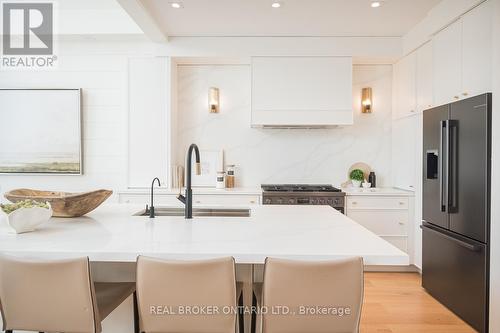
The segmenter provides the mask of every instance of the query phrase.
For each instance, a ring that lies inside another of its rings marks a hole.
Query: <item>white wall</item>
[[[334,129],[308,130],[301,129],[297,130],[256,129],[250,127],[250,67],[246,65],[180,65],[178,69],[178,137],[176,161],[182,164],[188,145],[195,142],[204,150],[225,150],[226,163],[238,165],[237,178],[240,186],[258,186],[262,183],[298,182],[303,183],[331,183],[339,185],[346,180],[348,168],[354,163],[360,161],[368,162],[377,174],[378,185],[391,186],[390,160],[391,154],[391,93],[392,71],[391,66],[355,66],[353,77],[354,91],[353,101],[355,124]],[[360,114],[360,98],[361,88],[366,86],[373,87],[374,105],[374,114]],[[221,96],[221,110],[219,114],[209,114],[207,107],[207,93],[210,86],[219,87]]]
[[[127,168],[129,92],[133,93],[129,88],[129,60],[138,57],[151,57],[151,43],[85,39],[83,40],[61,42],[59,46],[59,65],[57,69],[46,71],[0,71],[0,87],[31,88],[64,88],[68,87],[83,88],[83,124],[84,176],[42,176],[0,175],[0,194],[12,188],[26,187],[51,190],[82,191],[100,188],[107,188],[115,190],[127,188]],[[144,79],[141,85],[144,89],[154,90],[157,81]],[[7,141],[0,144],[9,144]]]
[[[500,208],[498,204],[500,201],[500,176],[499,172],[500,168],[500,102],[500,0],[494,0],[494,19],[493,48],[493,107],[492,168],[491,228],[491,233],[490,284],[490,332],[500,332]]]

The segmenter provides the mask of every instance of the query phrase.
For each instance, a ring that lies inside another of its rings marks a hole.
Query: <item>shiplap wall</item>
[[[128,158],[128,128],[129,106],[131,114],[136,115],[143,111],[145,119],[149,116],[148,112],[158,112],[162,105],[151,103],[143,110],[140,104],[147,97],[159,102],[161,92],[158,87],[158,80],[145,76],[136,76],[144,69],[146,73],[156,73],[164,76],[154,66],[161,66],[159,59],[152,56],[151,43],[134,39],[127,41],[93,40],[88,38],[84,40],[60,41],[58,45],[58,67],[52,70],[40,71],[0,71],[0,88],[82,88],[84,176],[49,175],[0,175],[0,193],[13,188],[25,187],[54,190],[75,191],[82,191],[100,188],[106,188],[117,190],[126,188],[133,177],[129,177]],[[134,84],[130,85],[129,78],[131,74],[137,79]],[[35,125],[26,121],[26,130]],[[136,170],[141,170],[141,165],[135,165]],[[10,144],[9,141],[0,144]]]

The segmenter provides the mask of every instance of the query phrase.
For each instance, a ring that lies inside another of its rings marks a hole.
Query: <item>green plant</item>
[[[364,174],[362,170],[358,169],[355,169],[351,171],[350,175],[350,179],[353,180],[359,181],[363,181],[364,178]]]
[[[49,209],[49,205],[47,203],[43,203],[37,202],[33,200],[28,199],[26,200],[20,201],[16,203],[8,204],[0,204],[0,209],[6,213],[7,214],[9,214],[14,211],[21,208],[33,208],[38,207],[42,208]]]

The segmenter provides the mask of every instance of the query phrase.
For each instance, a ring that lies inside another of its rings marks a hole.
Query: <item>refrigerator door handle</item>
[[[458,120],[447,120],[447,129],[448,133],[447,137],[448,143],[448,151],[447,156],[448,164],[447,170],[448,174],[447,176],[448,182],[447,187],[448,199],[447,197],[448,213],[458,213],[458,143]]]
[[[423,225],[419,226],[422,230],[426,229],[424,230],[430,231],[441,236],[442,237],[454,242],[459,245],[471,251],[475,252],[479,252],[481,249],[481,247],[461,240],[446,234],[429,226]]]
[[[445,182],[445,177],[448,173],[444,171],[447,169],[447,163],[444,162],[445,156],[446,153],[446,160],[447,162],[448,150],[448,145],[444,146],[444,138],[448,136],[446,135],[447,127],[447,121],[442,120],[444,121],[440,121],[440,140],[438,166],[439,191],[439,193],[441,212],[447,212],[447,208],[448,203],[447,196],[447,182]]]

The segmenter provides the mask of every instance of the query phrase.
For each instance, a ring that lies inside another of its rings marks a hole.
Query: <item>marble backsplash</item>
[[[378,186],[391,186],[391,112],[392,68],[386,65],[375,65],[353,66],[353,93],[354,125],[328,129],[258,129],[250,127],[251,105],[251,71],[249,65],[187,65],[178,67],[178,78],[177,141],[172,152],[174,163],[183,164],[187,147],[193,142],[198,144],[202,150],[225,150],[225,164],[236,164],[237,186],[247,187],[258,186],[263,183],[331,183],[338,186],[347,179],[347,170],[355,162],[364,162],[370,165],[377,175]],[[373,114],[360,114],[360,96],[362,87],[373,87]],[[214,86],[220,88],[220,114],[212,114],[208,113],[208,88]]]

